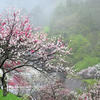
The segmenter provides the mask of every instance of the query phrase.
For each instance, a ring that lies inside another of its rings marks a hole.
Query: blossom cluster
[[[49,66],[54,66],[48,62],[53,59],[59,58],[59,61],[66,62],[63,58],[66,54],[70,54],[71,49],[68,49],[68,46],[64,45],[59,37],[58,39],[54,38],[49,39],[44,31],[36,32],[35,31],[39,29],[40,29],[40,27],[36,28],[32,25],[29,19],[29,16],[25,16],[27,15],[25,14],[22,16],[20,16],[20,10],[15,10],[15,8],[8,8],[10,9],[6,9],[0,16],[0,58],[2,59],[0,62],[1,63],[0,67],[6,66],[6,63],[11,62],[15,62],[13,61],[17,62],[11,66],[9,66],[5,67],[10,69],[6,70],[5,69],[6,73],[7,73],[18,68],[25,66],[31,66],[36,69],[38,67],[41,69],[47,69],[51,67]],[[20,65],[18,64],[17,63],[20,63]]]
[[[83,77],[84,78],[92,79],[90,78],[95,79],[93,78],[99,79],[100,77],[100,64],[97,64],[91,67],[87,67],[89,68],[84,69],[81,71],[77,73],[79,75]]]
[[[97,82],[99,83],[92,85],[94,86],[89,86],[89,87],[86,92],[84,92],[81,94],[77,96],[79,100],[99,100],[100,98],[100,82]]]

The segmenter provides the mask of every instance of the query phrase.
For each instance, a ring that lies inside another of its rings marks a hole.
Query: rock
[[[72,91],[76,91],[78,89],[85,90],[85,88],[82,84],[82,79],[72,78],[68,79],[66,79],[65,82],[65,84],[68,89]]]
[[[89,67],[77,73],[77,74],[85,79],[92,79],[96,78],[99,79],[100,77],[100,64],[98,64],[92,67]]]

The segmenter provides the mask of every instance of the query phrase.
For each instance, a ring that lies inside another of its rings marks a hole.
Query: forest
[[[75,68],[78,68],[78,72],[79,71],[86,68],[90,66],[94,66],[96,64],[100,63],[100,16],[100,5],[99,7],[100,1],[98,0],[92,0],[85,2],[81,2],[83,1],[76,3],[78,2],[72,2],[71,0],[67,0],[66,5],[60,4],[56,7],[53,13],[53,15],[51,19],[49,25],[48,23],[48,27],[45,27],[45,30],[49,32],[48,35],[52,37],[61,35],[63,40],[65,44],[68,43],[68,45],[71,49],[72,47],[72,51],[71,51],[73,54],[67,57],[68,62],[69,60],[68,66],[75,66]]]

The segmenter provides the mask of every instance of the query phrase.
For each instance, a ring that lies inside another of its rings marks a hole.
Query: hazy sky
[[[0,9],[3,10],[5,6],[6,8],[7,5],[11,6],[15,5],[16,8],[27,8],[28,11],[29,9],[29,11],[37,5],[40,5],[41,3],[41,0],[0,0]],[[43,3],[44,0],[42,0]]]
[[[51,16],[48,14],[51,14],[56,6],[55,3],[56,1],[58,1],[56,2],[61,1],[61,0],[0,0],[0,13],[5,9],[3,8],[7,8],[7,6],[11,6],[10,7],[15,5],[15,8],[22,9],[23,10],[24,8],[25,12],[23,13],[27,13],[30,14],[34,8],[39,7],[40,7],[41,11],[44,13],[44,17],[49,16]]]
[[[29,11],[33,9],[34,8],[36,8],[34,7],[38,5],[42,8],[45,8],[46,7],[54,1],[60,1],[58,0],[0,0],[0,8],[1,12],[4,8],[4,7],[8,6],[6,5],[13,6],[15,3],[15,7],[18,8],[25,8]]]
[[[21,9],[25,11],[23,12],[31,15],[34,16],[32,17],[37,17],[38,18],[37,19],[35,18],[35,19],[36,22],[34,22],[35,24],[37,22],[37,24],[39,22],[40,24],[40,19],[38,17],[40,17],[41,17],[41,22],[44,18],[45,20],[45,21],[49,19],[52,14],[53,11],[56,6],[62,2],[63,3],[67,0],[0,0],[0,14],[4,9],[4,7],[7,8],[7,6],[11,6],[10,7],[15,5],[15,8]],[[38,9],[41,10],[41,14],[40,16],[38,10],[37,12]],[[36,15],[34,15],[34,11],[35,13],[37,11]],[[36,9],[36,11],[33,10]],[[41,24],[43,23],[42,21]]]
[[[32,17],[34,17],[38,18],[39,19],[35,19],[34,23],[39,23],[37,22],[41,23],[42,26],[43,22],[43,19],[45,19],[45,22],[51,18],[49,17],[51,17],[53,12],[57,5],[60,5],[58,4],[63,3],[65,5],[67,0],[0,0],[0,14],[4,9],[4,7],[7,8],[7,6],[11,6],[10,7],[15,5],[15,8],[22,9],[23,10],[24,8],[24,13],[26,13],[32,15]],[[40,16],[38,11],[34,16],[34,11],[35,13],[34,9],[36,9],[37,11],[37,9],[41,10]],[[40,19],[37,17],[41,17],[41,19]],[[77,1],[79,0],[75,0],[73,1]],[[42,22],[39,21],[41,20]]]
[[[9,6],[13,6],[14,4],[14,3],[16,8],[26,8],[29,11],[36,7],[35,6],[39,5],[42,9],[48,8],[49,7],[50,8],[49,6],[51,6],[52,5],[53,7],[55,6],[61,2],[65,4],[66,1],[68,0],[0,0],[0,10],[1,10],[0,12],[4,9],[4,7],[6,7],[8,4]],[[81,0],[72,0],[72,1],[81,1]],[[83,0],[83,1],[86,1],[86,0]],[[52,7],[51,8],[52,8]]]

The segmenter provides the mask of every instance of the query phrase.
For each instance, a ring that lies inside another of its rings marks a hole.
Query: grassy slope
[[[22,99],[13,94],[9,93],[8,94],[6,97],[3,97],[3,92],[0,88],[0,100],[22,100]]]

